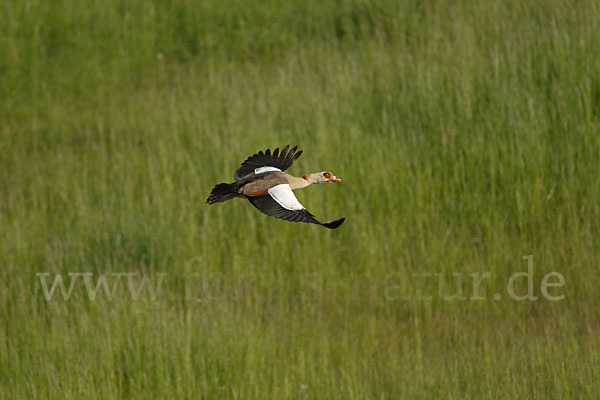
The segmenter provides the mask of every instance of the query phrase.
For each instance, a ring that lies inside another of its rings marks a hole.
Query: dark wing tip
[[[335,229],[342,225],[345,220],[345,217],[338,220],[332,222],[326,223],[322,223],[321,225],[327,228],[331,229]]]
[[[289,145],[287,145],[280,151],[279,156],[281,159],[285,159],[287,158],[287,154],[289,147]]]

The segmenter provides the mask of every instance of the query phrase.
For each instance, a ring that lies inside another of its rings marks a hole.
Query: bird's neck
[[[302,177],[297,177],[287,174],[286,173],[286,177],[290,186],[293,190],[304,188],[312,184],[311,180],[310,179],[310,174],[305,175]]]

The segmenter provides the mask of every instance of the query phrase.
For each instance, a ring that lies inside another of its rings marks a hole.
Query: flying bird
[[[272,153],[269,148],[265,152],[260,151],[246,159],[235,173],[233,183],[219,183],[212,190],[206,201],[208,205],[240,197],[248,199],[252,205],[264,214],[292,222],[314,223],[333,230],[338,227],[344,222],[345,217],[326,224],[318,221],[313,214],[306,210],[294,195],[293,190],[301,189],[313,184],[337,183],[343,181],[328,171],[307,174],[301,177],[296,177],[284,172],[300,157],[303,151],[297,151],[297,146],[290,149],[288,144],[280,152],[278,147]]]

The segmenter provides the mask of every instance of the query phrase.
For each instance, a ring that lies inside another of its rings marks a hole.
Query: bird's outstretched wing
[[[261,212],[270,216],[293,222],[297,222],[312,223],[324,226],[330,229],[334,229],[340,226],[344,222],[345,218],[340,219],[329,223],[322,223],[319,221],[299,203],[292,190],[288,184],[280,184],[268,190],[267,195],[248,197],[249,201]]]
[[[265,172],[284,171],[289,168],[302,153],[302,151],[296,152],[297,146],[294,147],[288,151],[290,145],[286,145],[280,152],[278,147],[271,153],[269,148],[265,152],[261,151],[251,156],[242,163],[239,169],[234,173],[234,178],[237,182],[252,175]]]

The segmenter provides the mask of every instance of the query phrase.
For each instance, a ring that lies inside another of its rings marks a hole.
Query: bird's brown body
[[[247,196],[257,196],[266,194],[269,189],[280,184],[289,184],[292,190],[303,188],[308,186],[311,184],[306,178],[299,178],[283,172],[270,172],[262,174],[255,175],[251,181],[242,186],[238,192],[240,195]]]

